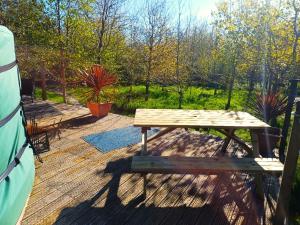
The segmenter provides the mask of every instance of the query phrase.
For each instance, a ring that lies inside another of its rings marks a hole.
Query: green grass
[[[145,86],[133,86],[132,93],[129,92],[129,87],[119,87],[117,96],[115,103],[115,109],[119,109],[122,113],[133,114],[136,108],[178,108],[178,95],[176,91],[175,87],[166,87],[163,89],[158,86],[151,86],[150,91],[149,100],[144,102],[145,90]],[[224,109],[225,105],[227,101],[227,92],[222,90],[218,90],[218,94],[214,95],[214,90],[210,89],[202,88],[192,87],[184,91],[184,95],[182,109]],[[245,91],[235,90],[232,99],[231,109],[236,110],[242,110],[245,101],[246,93]]]
[[[150,93],[148,101],[144,101],[145,95],[145,87],[141,85],[137,86],[133,86],[131,92],[129,87],[124,87],[120,86],[116,88],[117,92],[114,101],[112,112],[129,116],[133,116],[137,108],[169,108],[174,109],[178,108],[178,94],[174,86],[165,87],[155,86],[154,85],[150,87]],[[219,89],[215,95],[214,93],[214,89],[198,87],[192,87],[185,90],[184,95],[182,109],[224,109],[227,102],[227,92]],[[247,92],[242,90],[234,90],[231,102],[231,110],[244,110]],[[80,87],[78,88],[73,88],[68,90],[68,94],[76,98],[81,104],[85,105],[86,100],[85,95],[88,89],[85,87]],[[235,133],[240,137],[246,141],[250,141],[250,136],[248,130],[239,130]],[[224,136],[213,130],[209,132],[222,137]]]
[[[47,99],[53,102],[58,103],[63,103],[63,99],[62,95],[59,94],[55,92],[51,91],[47,91]],[[36,88],[35,91],[35,98],[38,99],[42,99],[42,92],[40,88]]]

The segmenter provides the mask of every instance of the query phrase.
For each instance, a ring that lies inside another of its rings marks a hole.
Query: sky
[[[202,21],[205,20],[210,20],[211,14],[212,11],[216,10],[216,4],[221,1],[219,0],[182,0],[182,3],[185,5],[183,14],[190,15],[191,13],[192,17],[193,17],[198,19]],[[140,11],[141,7],[142,6],[144,1],[148,1],[146,0],[128,0],[129,4],[125,7],[127,9],[125,10],[130,10],[136,12],[136,11]],[[174,4],[175,10],[177,5],[177,0],[168,0],[166,1],[170,4]]]
[[[197,18],[201,20],[205,19],[209,19],[210,16],[212,11],[216,10],[216,3],[220,2],[218,1],[220,0],[188,0],[191,2],[189,3],[191,6],[191,14]]]

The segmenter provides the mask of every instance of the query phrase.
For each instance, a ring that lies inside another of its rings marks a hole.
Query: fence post
[[[281,162],[284,162],[285,158],[285,150],[287,142],[288,131],[290,126],[290,122],[291,114],[293,107],[296,95],[297,95],[297,83],[300,81],[296,79],[292,80],[290,80],[289,94],[288,99],[288,104],[287,109],[285,115],[284,123],[282,131],[282,136],[279,149],[279,157]]]
[[[274,218],[274,225],[283,225],[285,220],[288,219],[288,214],[290,195],[293,181],[297,165],[298,155],[299,157],[300,145],[300,101],[296,103],[296,113],[295,113],[293,126],[287,153],[284,165],[284,169],[282,175],[282,179],[276,208]]]

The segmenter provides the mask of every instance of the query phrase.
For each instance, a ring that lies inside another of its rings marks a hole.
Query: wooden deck
[[[75,118],[82,118],[87,116],[91,114],[90,113],[88,109],[79,105],[74,105],[55,103],[48,101],[35,100],[32,104],[31,101],[26,100],[24,107],[26,114],[27,118],[29,119],[33,117],[35,117],[36,120],[39,126],[40,127],[44,127],[51,126],[56,123],[62,123],[70,121],[68,120],[72,120]]]
[[[205,225],[220,224],[241,224],[245,225],[262,224],[270,224],[269,220],[275,208],[275,202],[278,185],[278,178],[270,176],[264,176],[264,189],[266,198],[262,201],[256,199],[253,194],[255,189],[253,179],[250,175],[238,173],[224,173],[216,175],[201,175],[197,176],[180,174],[176,175],[148,175],[149,182],[147,190],[147,199],[142,199],[143,181],[141,175],[130,173],[131,157],[140,151],[140,144],[103,154],[84,141],[81,137],[90,134],[127,126],[133,124],[133,118],[112,114],[107,116],[97,121],[90,116],[75,120],[62,130],[61,140],[55,139],[51,140],[51,150],[42,154],[44,163],[36,162],[36,179],[23,220],[22,224],[140,224],[201,224]],[[196,132],[188,132],[183,129],[177,129],[172,132],[149,143],[148,148],[152,155],[197,156],[211,156],[218,155],[222,140],[213,136]],[[232,156],[245,154],[234,145],[230,145],[228,155]]]

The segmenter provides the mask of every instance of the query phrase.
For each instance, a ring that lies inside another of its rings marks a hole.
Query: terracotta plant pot
[[[112,103],[104,103],[100,104],[100,103],[89,102],[88,101],[87,106],[89,109],[92,115],[98,117],[103,117],[107,115],[111,109],[112,105]]]
[[[273,151],[276,147],[281,137],[281,131],[279,128],[275,128],[273,127],[258,133],[258,135],[259,151],[261,156],[266,157],[274,157],[274,153]]]

